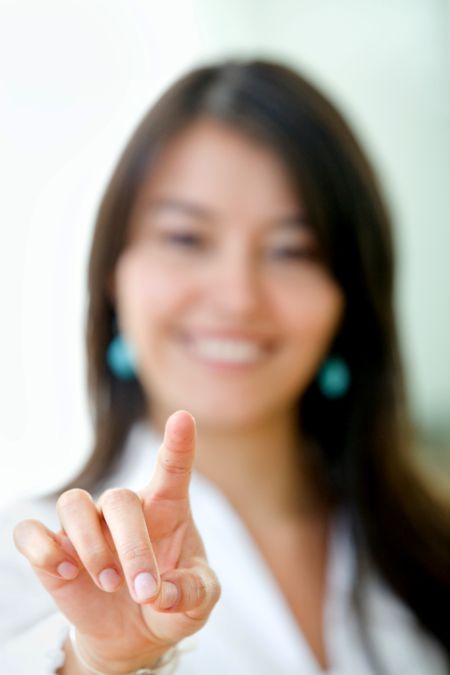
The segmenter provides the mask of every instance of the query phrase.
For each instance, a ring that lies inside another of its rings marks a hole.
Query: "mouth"
[[[189,355],[199,362],[219,369],[246,369],[259,365],[272,353],[274,348],[273,343],[266,341],[258,340],[241,337],[231,337],[223,335],[188,334],[184,333],[181,337],[183,343]]]

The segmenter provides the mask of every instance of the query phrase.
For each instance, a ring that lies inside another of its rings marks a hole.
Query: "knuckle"
[[[14,535],[24,534],[28,532],[34,526],[37,521],[36,521],[32,519],[26,519],[21,521],[16,524],[13,530]]]
[[[212,607],[217,603],[221,595],[221,587],[217,577],[211,568],[207,568],[199,575],[197,583],[197,594],[195,599],[197,603],[202,605],[205,604]]]
[[[222,592],[221,586],[219,582],[216,578],[212,585],[210,597],[212,606],[216,604],[219,600],[221,596]]]
[[[130,562],[149,559],[148,558],[150,554],[150,548],[143,543],[138,544],[134,544],[123,546],[120,551],[120,556],[124,562]]]
[[[17,524],[13,531],[13,539],[16,547],[28,560],[33,566],[45,568],[51,564],[54,560],[56,552],[56,548],[55,543],[41,532],[41,523],[32,519],[27,519]]]
[[[13,540],[15,545],[18,550],[23,552],[28,538],[31,532],[33,531],[36,521],[31,519],[23,520],[16,524],[13,530]]]
[[[192,472],[182,463],[181,458],[178,463],[175,457],[160,456],[158,459],[159,463],[165,472],[176,475],[182,475],[189,474]]]
[[[41,568],[45,568],[49,566],[54,562],[55,556],[55,551],[53,546],[48,542],[43,542],[39,548],[34,550],[30,551],[28,558],[32,565]]]
[[[57,510],[71,510],[78,507],[81,500],[86,500],[93,501],[90,493],[83,489],[79,488],[73,488],[62,493],[57,500],[56,505]]]
[[[105,546],[101,543],[91,544],[88,546],[84,547],[80,547],[79,555],[87,569],[92,570],[101,569],[108,563],[104,561],[109,561],[111,557],[110,552],[107,551]]]
[[[140,500],[137,494],[128,488],[110,488],[102,494],[99,500],[99,504],[102,509],[105,508],[112,509],[121,508],[140,502]]]
[[[207,597],[207,583],[203,578],[192,575],[186,581],[183,588],[184,602],[189,607],[198,607],[203,605]]]
[[[208,585],[203,579],[200,583],[196,584],[194,594],[194,601],[199,605],[203,605],[206,600],[209,596],[208,591]]]

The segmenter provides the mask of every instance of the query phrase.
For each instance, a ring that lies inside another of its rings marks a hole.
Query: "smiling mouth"
[[[211,364],[234,367],[242,367],[254,365],[259,363],[271,353],[273,347],[266,342],[252,340],[240,338],[202,336],[188,335],[184,334],[183,341],[190,354],[200,361]]]

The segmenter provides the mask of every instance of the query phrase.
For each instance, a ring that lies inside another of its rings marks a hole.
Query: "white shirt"
[[[220,491],[195,471],[192,477],[190,494],[194,519],[205,544],[209,562],[219,578],[222,590],[221,597],[204,628],[184,643],[185,648],[176,675],[318,675],[323,673],[295,620],[270,570],[240,518]],[[0,524],[0,666],[2,675],[51,675],[64,663],[63,643],[67,635],[69,624],[38,580],[28,562],[14,547],[12,533],[15,524],[24,518],[36,518],[55,532],[60,528],[54,500],[40,498],[17,503],[3,512]],[[447,671],[445,655],[440,645],[420,628],[413,614],[374,572],[364,588],[369,610],[369,630],[389,675],[445,675]],[[349,595],[355,564],[353,548],[345,513],[340,511],[335,517],[331,534],[324,622],[325,645],[330,664],[329,675],[373,675],[363,649]],[[118,469],[113,478],[100,488],[117,487],[142,488],[149,480],[161,437],[142,422],[131,429]]]

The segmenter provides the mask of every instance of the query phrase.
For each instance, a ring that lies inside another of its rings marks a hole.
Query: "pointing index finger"
[[[180,410],[170,415],[166,422],[163,442],[159,449],[154,473],[148,486],[143,492],[150,492],[152,496],[161,499],[184,499],[188,497],[189,484],[194,460],[196,433],[195,420],[191,414],[184,410]]]

